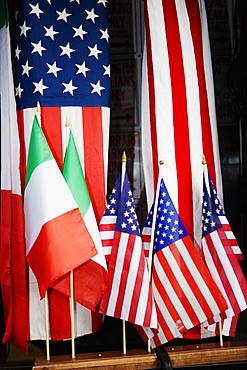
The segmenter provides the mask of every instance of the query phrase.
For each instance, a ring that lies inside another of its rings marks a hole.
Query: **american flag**
[[[60,168],[62,168],[64,155],[68,138],[65,124],[68,119],[74,134],[96,218],[98,223],[105,209],[106,186],[108,155],[110,100],[110,70],[108,22],[108,7],[107,0],[92,0],[80,1],[54,0],[28,1],[20,0],[16,4],[15,91],[16,95],[19,132],[21,144],[20,150],[21,156],[20,172],[23,183],[26,169],[26,148],[28,148],[31,128],[38,101],[41,107],[41,124],[49,145]],[[52,339],[59,340],[71,337],[69,300],[64,298],[61,293],[50,290],[50,325]],[[43,310],[43,302],[39,302],[36,280],[30,271],[29,288],[29,312],[25,312],[30,319],[30,339],[45,339],[45,330]],[[87,334],[100,328],[102,321],[102,315],[95,314],[80,305],[76,305],[76,322],[75,326],[76,336]]]
[[[238,245],[227,219],[220,201],[215,190],[208,172],[206,163],[204,165],[203,198],[202,221],[202,251],[207,265],[215,281],[228,304],[228,310],[222,315],[220,315],[222,319],[231,318],[247,308],[247,284],[237,257],[232,248],[232,245]],[[234,336],[234,329],[230,326],[230,333]]]
[[[156,189],[159,171],[158,164],[161,159],[166,162],[165,182],[171,197],[190,236],[199,246],[201,241],[201,215],[202,179],[202,168],[201,163],[202,153],[206,156],[213,182],[221,199],[222,190],[214,93],[214,88],[211,61],[211,57],[204,0],[145,0],[145,22],[146,38],[143,62],[142,87],[142,131],[143,159],[145,182],[147,193],[148,208],[150,209]]]
[[[226,310],[227,307],[226,302],[203,261],[197,249],[188,234],[177,212],[166,187],[163,179],[161,179],[158,191],[157,215],[154,220],[155,211],[155,202],[152,206],[142,233],[143,237],[146,237],[145,246],[151,248],[151,241],[152,228],[155,228],[153,247],[152,278],[152,285],[153,293],[157,308],[158,320],[160,327],[160,332],[151,339],[151,346],[155,347],[175,338],[180,336],[189,329]]]
[[[154,302],[152,297],[150,280],[144,254],[137,216],[135,210],[133,197],[129,182],[128,175],[123,166],[123,168],[116,182],[108,203],[100,225],[102,240],[111,240],[109,249],[105,250],[108,255],[108,286],[100,305],[100,312],[107,315],[131,322],[134,324],[157,329],[157,317]],[[111,236],[107,235],[107,229],[111,229]],[[115,217],[115,225],[113,220],[112,215]]]

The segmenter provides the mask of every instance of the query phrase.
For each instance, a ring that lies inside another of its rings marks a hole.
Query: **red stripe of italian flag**
[[[24,196],[25,227],[27,262],[32,269],[37,279],[41,298],[43,298],[47,289],[54,281],[70,271],[76,268],[96,255],[97,253],[94,243],[84,223],[77,205],[65,180],[60,171],[52,154],[36,116],[35,115],[31,134],[28,155],[26,178],[26,184]]]

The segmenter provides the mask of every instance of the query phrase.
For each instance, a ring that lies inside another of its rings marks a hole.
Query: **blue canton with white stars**
[[[218,216],[224,216],[225,214],[222,206],[220,202],[209,175],[208,181],[210,192],[211,196],[210,196],[206,186],[205,180],[205,176],[204,178],[203,185],[203,197],[202,220],[202,237],[204,237],[209,234],[216,230],[221,229],[222,225]]]
[[[110,63],[108,21],[108,0],[30,0],[17,2],[16,19],[17,23],[15,56],[16,66],[16,76],[15,86],[18,109],[22,109],[35,106],[38,100],[42,106],[60,106],[109,106],[110,100]]]
[[[115,229],[117,231],[127,233],[138,236],[140,236],[140,232],[138,220],[135,209],[134,201],[127,172],[126,171],[124,178],[122,189],[121,192],[121,178],[122,174],[120,173],[110,197],[104,215],[116,215],[117,217]]]
[[[154,247],[154,253],[155,253],[167,246],[179,240],[188,235],[188,234],[178,214],[170,197],[166,187],[163,179],[161,179],[159,196],[157,210],[156,224],[155,228]],[[154,202],[147,218],[145,227],[151,227],[153,218],[154,206]]]

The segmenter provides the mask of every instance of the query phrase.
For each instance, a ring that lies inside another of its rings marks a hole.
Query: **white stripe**
[[[29,268],[29,310],[30,322],[29,320],[30,326],[30,340],[46,340],[45,309],[44,299],[40,300],[40,296],[37,281],[35,276],[30,268]]]
[[[116,222],[117,216],[112,216],[108,215],[110,216],[106,215],[108,216],[103,216],[100,222],[100,224],[116,224]]]
[[[57,217],[78,207],[59,169],[58,168],[54,159],[52,159],[43,163],[35,168],[25,190],[24,197],[25,227],[26,243],[27,253],[29,252],[39,233],[43,225],[49,221]]]

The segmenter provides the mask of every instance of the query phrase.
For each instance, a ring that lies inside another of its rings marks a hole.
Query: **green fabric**
[[[0,0],[0,29],[5,25],[7,26],[8,24],[8,20],[9,22],[8,16],[7,5],[6,0]]]
[[[36,116],[35,115],[34,119],[31,133],[28,154],[28,157],[26,175],[26,185],[25,183],[26,187],[28,183],[32,174],[36,167],[42,163],[52,159],[54,158],[41,128],[38,122],[38,120]]]
[[[84,217],[89,207],[90,203],[90,199],[83,172],[83,171],[78,153],[72,132],[71,130],[70,133],[69,140],[65,155],[63,168],[62,172],[65,179],[70,189],[73,196],[79,207],[81,213],[83,217]]]

